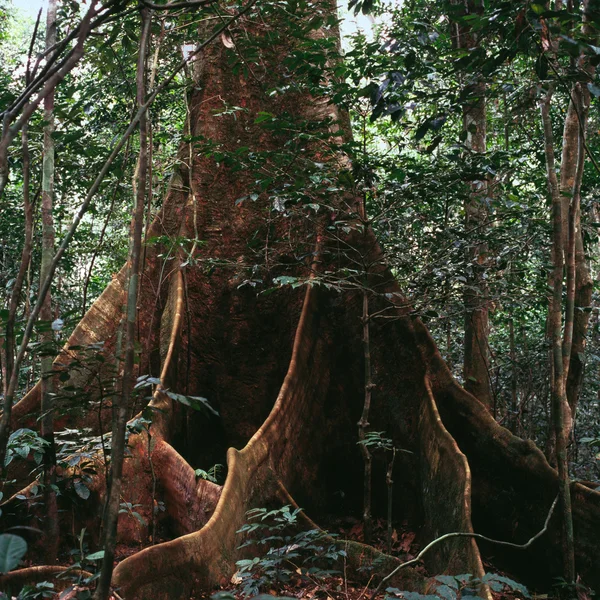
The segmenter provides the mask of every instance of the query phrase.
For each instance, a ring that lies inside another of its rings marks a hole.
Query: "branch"
[[[552,504],[546,518],[543,528],[525,543],[521,545],[510,542],[489,538],[481,534],[466,532],[454,532],[445,534],[435,539],[422,549],[415,558],[401,564],[385,577],[381,581],[370,597],[370,600],[374,600],[377,595],[385,583],[391,579],[394,575],[402,569],[412,565],[418,563],[422,558],[432,547],[445,540],[452,538],[464,537],[480,539],[498,545],[506,546],[522,550],[529,548],[533,543],[547,531],[550,520],[556,506],[559,496],[557,495]]]
[[[173,10],[181,8],[188,8],[198,6],[203,6],[214,3],[215,0],[192,0],[180,2],[170,2],[163,5],[154,3],[147,0],[140,0],[140,3],[149,8],[156,10]]]
[[[31,72],[31,78],[35,74],[42,59],[52,53],[47,60],[41,72],[33,80],[28,82],[25,88],[13,102],[10,106],[5,109],[1,114],[6,120],[7,116],[11,120],[40,86],[62,68],[72,55],[75,50],[73,47],[59,63],[56,63],[62,51],[67,47],[68,43],[78,38],[80,34],[82,26],[87,18],[87,14],[82,21],[67,34],[65,38],[39,55]],[[100,15],[97,19],[89,24],[89,30],[90,32],[109,20],[115,11],[119,11],[120,7],[117,0],[110,0],[107,4],[95,11],[95,16]],[[132,10],[123,12],[119,17],[126,14]],[[104,11],[108,11],[101,15],[99,14]]]
[[[25,79],[27,85],[30,81],[31,72],[30,68],[31,64],[31,60],[39,26],[42,12],[42,8],[40,8],[37,17],[33,32],[30,43],[27,60],[26,67],[26,74]]]

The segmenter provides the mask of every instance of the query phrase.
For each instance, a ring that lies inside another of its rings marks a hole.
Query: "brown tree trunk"
[[[480,241],[475,243],[469,248],[467,258],[469,265],[464,295],[465,320],[464,331],[464,360],[463,373],[466,389],[491,410],[494,405],[490,377],[488,338],[489,338],[489,290],[485,275],[487,256],[487,245]],[[466,136],[464,145],[474,155],[486,153],[486,132],[487,126],[486,103],[486,86],[482,81],[467,82],[469,93],[469,99],[463,107],[463,131]],[[465,224],[467,232],[473,232],[475,239],[486,234],[488,211],[485,203],[488,192],[488,183],[483,177],[471,183],[471,195],[465,202]],[[457,47],[472,50],[478,46],[477,35],[467,26],[457,26]],[[469,0],[465,5],[465,14],[476,14],[482,12],[483,6],[479,0]]]
[[[582,54],[577,63],[578,74],[583,75],[584,79],[573,84],[570,91],[570,100],[564,126],[560,178],[560,187],[563,198],[563,213],[571,219],[574,236],[574,240],[569,240],[567,219],[563,227],[565,249],[569,243],[574,243],[574,297],[572,337],[569,366],[567,377],[567,396],[573,420],[575,416],[582,384],[584,367],[584,358],[593,287],[588,260],[585,255],[581,225],[581,189],[587,139],[587,129],[590,100],[590,93],[586,84],[594,78],[594,67],[590,65],[587,55]],[[583,2],[583,32],[590,39],[590,43],[595,43],[595,36],[589,15],[589,0]],[[571,215],[569,211],[571,204],[574,208]]]
[[[40,340],[42,349],[41,368],[41,380],[40,427],[41,435],[46,443],[43,460],[43,485],[45,510],[44,543],[46,559],[51,565],[57,558],[59,543],[59,524],[56,491],[56,457],[54,435],[54,398],[56,391],[56,380],[53,373],[54,343],[54,334],[51,325],[53,317],[51,293],[48,289],[39,315],[42,322]],[[54,255],[55,235],[53,214],[55,169],[54,126],[54,107],[55,89],[44,98],[44,141],[42,171],[42,203],[41,207],[42,227],[42,253],[40,269],[40,285],[48,277],[51,263]],[[46,32],[46,49],[53,47],[56,43],[56,22],[57,4],[56,0],[50,0],[47,11]]]
[[[117,522],[121,510],[123,465],[126,447],[126,431],[127,419],[130,412],[131,395],[135,380],[135,362],[136,326],[138,314],[138,295],[142,247],[142,236],[147,185],[148,156],[147,123],[145,113],[139,121],[140,150],[133,188],[135,193],[132,215],[130,238],[127,300],[126,309],[125,345],[121,388],[113,404],[110,472],[106,503],[103,518],[103,531],[102,546],[104,553],[102,568],[95,595],[95,600],[105,600],[109,597],[117,539]],[[145,103],[146,89],[146,55],[151,22],[151,15],[149,9],[141,8],[141,33],[139,45],[136,82],[136,102],[138,110]]]
[[[568,310],[564,321],[564,335],[563,331],[563,270],[565,263],[563,237],[564,226],[563,205],[555,170],[553,137],[550,113],[551,89],[541,103],[541,109],[544,132],[545,153],[548,179],[552,202],[552,219],[553,225],[552,248],[552,295],[549,310],[549,324],[552,353],[553,378],[552,385],[552,414],[554,430],[556,463],[558,468],[559,490],[561,513],[561,546],[563,562],[563,575],[568,582],[575,581],[575,568],[573,522],[567,448],[571,423],[571,417],[566,394],[566,381],[570,352],[564,352],[572,327],[572,312],[570,320]],[[572,286],[567,285],[567,300],[572,304]],[[571,271],[571,278],[567,277],[568,284],[572,282],[573,259],[566,270]]]

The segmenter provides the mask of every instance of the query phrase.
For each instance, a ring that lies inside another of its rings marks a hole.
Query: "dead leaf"
[[[221,40],[224,46],[228,48],[234,48],[235,45],[231,37],[228,33],[224,32],[221,35]]]
[[[400,550],[403,552],[408,553],[413,542],[416,536],[415,532],[408,532],[403,534],[402,535],[400,546]]]

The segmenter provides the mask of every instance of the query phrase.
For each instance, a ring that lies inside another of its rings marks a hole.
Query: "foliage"
[[[393,442],[390,438],[383,436],[384,432],[372,431],[368,431],[365,435],[365,439],[358,442],[358,443],[368,447],[372,450],[384,450],[388,451],[393,449]]]
[[[435,589],[435,594],[422,594],[415,592],[402,591],[396,588],[390,587],[386,589],[386,599],[402,598],[406,600],[435,600],[439,599],[448,600],[457,600],[461,598],[481,598],[476,592],[481,583],[488,585],[493,592],[502,593],[506,591],[517,592],[527,599],[531,597],[525,586],[499,574],[488,573],[480,579],[468,574],[463,574],[454,576],[442,575],[434,577]]]
[[[15,458],[19,458],[26,461],[32,452],[35,464],[39,465],[42,459],[44,448],[49,444],[37,432],[30,429],[21,428],[12,432],[9,438],[7,448],[7,452],[5,460],[5,466],[8,466]]]
[[[54,584],[46,581],[36,583],[35,585],[27,585],[22,588],[16,598],[16,600],[37,600],[45,598],[50,598],[56,595],[56,591],[54,588]],[[9,597],[1,593],[0,594],[0,599],[5,600]]]
[[[280,589],[297,577],[302,581],[317,582],[337,572],[332,568],[337,561],[347,554],[337,546],[332,535],[320,530],[297,531],[297,517],[302,509],[292,509],[287,505],[277,509],[258,508],[247,511],[248,522],[237,532],[245,535],[246,539],[240,548],[253,548],[255,553],[261,546],[267,547],[266,553],[247,559],[240,560],[236,563],[238,570],[233,578],[245,597],[258,594],[261,590],[272,589]]]
[[[225,467],[221,464],[215,464],[207,471],[200,469],[196,469],[195,472],[196,477],[206,480],[216,484],[222,480],[222,475]]]
[[[27,543],[21,537],[11,534],[0,534],[0,574],[9,572],[17,566],[27,551]]]

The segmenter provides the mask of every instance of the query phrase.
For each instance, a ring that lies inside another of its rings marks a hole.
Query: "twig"
[[[26,67],[26,73],[25,80],[26,84],[30,84],[31,70],[31,60],[33,52],[35,41],[36,40],[41,17],[42,12],[42,8],[40,8],[37,17],[30,43],[27,60]]]
[[[546,518],[543,528],[525,543],[521,545],[506,541],[492,539],[481,534],[468,532],[454,532],[445,534],[435,539],[422,549],[415,558],[398,565],[394,570],[384,577],[371,595],[369,600],[374,600],[377,595],[385,583],[391,579],[394,575],[402,569],[412,565],[418,563],[427,552],[434,546],[443,541],[451,538],[466,537],[480,539],[495,544],[522,550],[529,548],[534,542],[546,532],[552,515],[558,500],[559,496],[557,495],[552,504]]]
[[[147,0],[140,0],[141,4],[151,9],[156,10],[173,10],[181,8],[188,8],[198,6],[202,6],[211,4],[216,0],[192,0],[180,2],[170,2],[163,5],[154,3]]]

